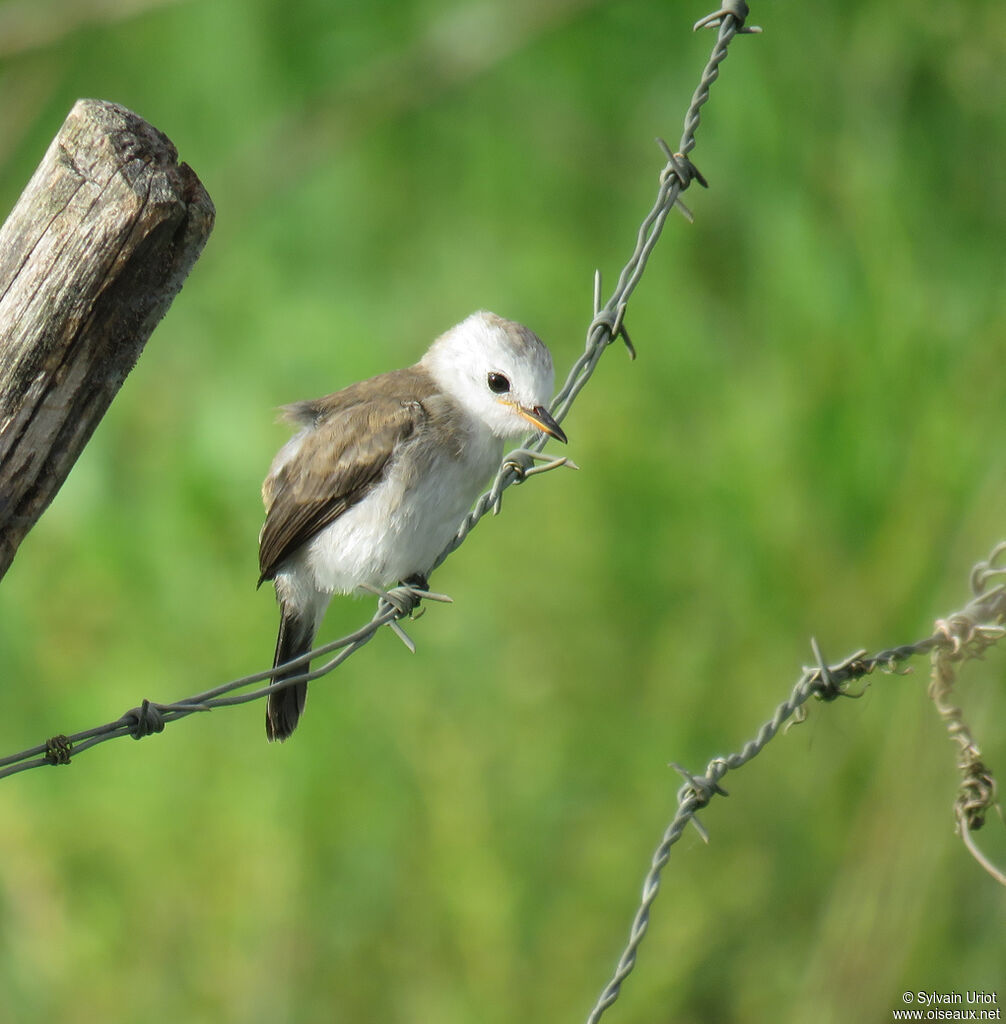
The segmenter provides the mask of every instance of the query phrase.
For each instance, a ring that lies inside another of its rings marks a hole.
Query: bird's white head
[[[549,350],[534,333],[522,325],[485,311],[474,313],[439,337],[420,362],[442,389],[500,438],[516,437],[526,433],[529,425],[563,442],[567,437],[546,409],[554,384],[554,370]]]

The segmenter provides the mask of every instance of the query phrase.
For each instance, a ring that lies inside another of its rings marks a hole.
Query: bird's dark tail
[[[269,740],[285,740],[292,734],[304,709],[307,691],[307,682],[299,682],[272,693],[268,697],[266,720],[266,732]],[[274,661],[274,668],[310,651],[314,638],[315,626],[313,617],[282,609]],[[276,682],[309,672],[309,663],[304,663],[285,672],[276,674],[274,678]]]

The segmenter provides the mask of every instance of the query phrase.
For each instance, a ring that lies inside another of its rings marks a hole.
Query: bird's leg
[[[385,597],[404,610],[407,606],[407,613],[412,620],[419,619],[425,612],[425,608],[421,607],[421,600],[429,591],[428,577],[424,574],[418,572],[399,582],[398,586],[393,590],[397,592],[393,598],[389,594]]]
[[[430,600],[442,603],[453,603],[453,599],[447,595],[429,590],[428,576],[423,573],[415,573],[400,583],[391,593],[399,591],[411,596],[417,600]]]
[[[425,574],[417,572],[400,582],[400,586],[407,587],[417,591],[428,592],[429,588],[429,583],[428,578]]]
[[[428,580],[425,575],[417,573],[409,577],[397,586],[386,591],[369,584],[361,584],[360,588],[378,596],[380,603],[395,609],[399,617],[408,616],[413,619],[417,618],[425,611],[419,607],[421,600],[426,599],[448,603],[452,603],[452,599],[446,595],[428,591]],[[411,652],[415,653],[415,645],[395,617],[386,623]]]
[[[425,611],[418,606],[421,600],[431,600],[443,603],[453,603],[451,598],[447,595],[430,591],[428,576],[424,573],[417,572],[399,583],[399,585],[384,596],[397,606],[397,600],[407,604],[406,612],[414,619],[419,617]]]
[[[403,616],[418,617],[415,613],[421,600],[430,600],[445,603],[454,603],[448,595],[433,592],[428,589],[428,579],[424,574],[416,573],[399,583],[399,585],[386,591],[368,584],[361,584],[361,589],[369,591],[394,608]]]

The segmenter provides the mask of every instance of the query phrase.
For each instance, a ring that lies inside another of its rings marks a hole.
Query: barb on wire
[[[937,621],[931,635],[917,642],[870,654],[861,649],[834,666],[826,664],[816,640],[810,640],[816,664],[806,668],[787,699],[778,705],[772,717],[739,752],[711,759],[702,775],[695,776],[676,764],[671,765],[687,780],[678,792],[676,812],[653,855],[629,937],[611,980],[606,984],[586,1022],[596,1024],[618,996],[623,983],[633,969],[671,849],[691,822],[707,842],[706,829],[697,822],[696,814],[717,795],[727,795],[719,784],[726,772],[739,769],[757,756],[779,732],[781,726],[801,721],[805,715],[804,705],[812,696],[827,702],[842,696],[861,696],[848,691],[849,684],[879,670],[893,674],[901,663],[917,655],[930,654],[935,668],[930,693],[960,749],[959,766],[965,778],[955,804],[955,819],[968,850],[991,875],[1006,886],[1006,874],[990,862],[977,848],[972,833],[981,827],[988,808],[995,805],[996,785],[989,769],[981,762],[978,748],[964,722],[962,712],[948,703],[953,674],[947,675],[948,664],[982,657],[983,653],[1006,635],[1006,582],[986,589],[989,580],[1006,576],[1006,568],[996,564],[1006,553],[1006,541],[996,546],[988,560],[978,563],[972,573],[973,598],[964,608],[947,619]]]
[[[273,683],[268,682],[277,670],[273,668],[230,681],[205,692],[168,705],[146,700],[112,723],[67,736],[58,736],[38,746],[0,760],[0,778],[43,765],[69,764],[72,756],[108,740],[128,735],[137,740],[164,729],[167,724],[192,714],[259,700],[272,691],[325,676],[367,643],[382,626],[389,626],[411,651],[416,647],[398,620],[416,616],[420,601],[444,598],[409,586],[400,586],[380,596],[373,618],[354,633],[323,645],[281,667],[284,671],[326,655],[334,655],[320,667]],[[640,279],[670,210],[678,203],[680,194],[695,180],[705,187],[706,181],[687,155],[694,146],[700,108],[706,101],[731,38],[742,29],[748,6],[741,0],[732,0],[706,22],[719,24],[718,39],[690,104],[678,153],[660,142],[668,161],[660,175],[656,201],[639,228],[635,247],[609,299],[602,306],[600,272],[595,274],[593,316],[587,330],[585,348],[552,403],[551,413],[560,423],[595,370],[602,354],[613,341],[621,338],[632,358],[636,352],[625,324],[627,304]],[[567,458],[542,455],[546,437],[540,434],[506,455],[489,489],[480,497],[455,536],[430,569],[436,569],[466,538],[487,513],[501,511],[503,492],[512,485],[555,468],[576,466]]]

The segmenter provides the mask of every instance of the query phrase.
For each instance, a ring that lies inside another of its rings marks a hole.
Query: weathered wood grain
[[[51,501],[200,254],[214,222],[214,205],[193,171],[179,160],[170,140],[135,114],[116,104],[93,100],[77,101],[0,232],[0,578],[6,572],[22,540]]]

